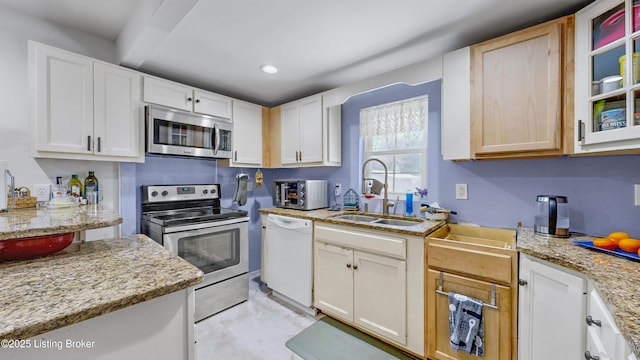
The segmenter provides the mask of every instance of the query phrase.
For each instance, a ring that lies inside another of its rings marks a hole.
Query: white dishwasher
[[[313,248],[312,243],[313,221],[270,214],[267,219],[266,239],[267,245],[267,260],[266,269],[268,285],[273,291],[273,295],[294,305],[314,315],[316,311],[311,308],[312,300]]]

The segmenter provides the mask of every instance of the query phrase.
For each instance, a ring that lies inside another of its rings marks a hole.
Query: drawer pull
[[[586,322],[588,326],[594,325],[600,327],[602,326],[602,324],[600,320],[593,320],[592,316],[590,315],[589,314],[586,318]]]
[[[585,351],[585,352],[584,356],[586,360],[599,360],[600,358],[600,357],[596,355],[596,356],[591,355],[589,351]]]

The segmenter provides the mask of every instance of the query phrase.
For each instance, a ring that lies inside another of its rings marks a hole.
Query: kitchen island
[[[202,281],[204,273],[179,257],[171,254],[154,241],[142,234],[116,239],[106,239],[87,242],[73,242],[69,247],[50,255],[29,260],[0,262],[0,336],[2,357],[21,359],[134,359],[151,357],[158,358],[187,359],[194,357],[193,286]],[[90,212],[79,207],[68,221],[58,222],[60,217],[41,210],[20,210],[0,214],[0,239],[36,236],[115,225],[121,222],[121,217],[110,211]],[[25,220],[31,218],[32,229]]]
[[[592,236],[572,234],[571,238],[565,239],[544,236],[535,234],[532,229],[521,228],[518,232],[517,245],[517,250],[522,253],[577,271],[588,277],[599,294],[606,303],[616,324],[635,355],[640,356],[640,302],[640,263],[604,253],[583,248],[572,243],[573,240],[593,240]]]

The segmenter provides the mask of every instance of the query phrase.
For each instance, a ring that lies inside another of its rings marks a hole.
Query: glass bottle
[[[69,186],[70,192],[72,196],[80,198],[84,195],[82,182],[78,179],[78,175],[76,174],[72,174],[72,177],[69,182]]]
[[[97,197],[99,189],[98,179],[96,177],[94,173],[94,171],[88,171],[89,175],[85,178],[84,185],[85,196],[88,200],[91,197],[93,200],[95,197],[95,203],[97,203]]]

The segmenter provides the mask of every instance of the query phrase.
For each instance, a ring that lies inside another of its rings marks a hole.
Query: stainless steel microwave
[[[302,210],[310,210],[328,207],[328,185],[327,180],[274,180],[273,202],[275,207],[288,208]]]
[[[232,158],[232,130],[233,126],[229,119],[218,118],[209,116],[196,114],[164,107],[151,105],[145,107],[146,127],[146,152],[152,154],[174,155],[209,158]]]

